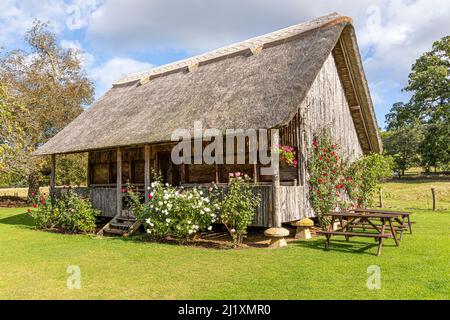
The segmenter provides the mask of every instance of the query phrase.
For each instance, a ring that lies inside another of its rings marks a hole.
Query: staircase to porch
[[[136,220],[128,210],[123,210],[121,214],[117,215],[108,222],[96,235],[120,236],[126,237],[131,235],[136,232],[139,228],[141,224],[140,222]]]

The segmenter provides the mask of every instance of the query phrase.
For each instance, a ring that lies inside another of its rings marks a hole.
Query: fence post
[[[432,193],[433,205],[433,211],[437,210],[436,209],[436,191],[435,187],[432,187],[431,189]]]
[[[382,188],[380,188],[379,191],[379,207],[382,208],[383,208],[382,192]]]

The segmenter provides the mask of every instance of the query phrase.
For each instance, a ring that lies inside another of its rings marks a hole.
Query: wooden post
[[[148,203],[150,191],[149,189],[150,185],[150,145],[145,145],[144,150],[145,163],[144,174],[144,179],[145,199],[145,203]]]
[[[118,215],[122,214],[122,150],[119,148],[117,148],[117,160],[116,158],[117,164],[117,179],[116,186],[117,206],[117,213]]]
[[[383,208],[382,193],[382,188],[380,188],[379,191],[379,207],[382,208]]]
[[[435,211],[437,206],[436,195],[436,191],[435,187],[432,187],[431,189],[432,193],[433,205],[433,211]]]
[[[302,172],[303,152],[303,145],[301,137],[300,138],[301,132],[301,127],[300,122],[297,122],[296,134],[297,154],[297,162],[298,160],[297,169],[297,180],[300,185],[303,185],[302,178]]]
[[[87,161],[87,168],[86,181],[86,185],[89,189],[91,182],[91,152],[88,152]],[[108,178],[109,180],[109,175]]]
[[[257,185],[258,183],[258,170],[257,163],[254,163],[253,166],[253,176],[254,184]]]
[[[56,169],[56,156],[57,155],[53,154],[51,156],[51,166],[50,185],[50,196],[53,198],[55,190],[55,186],[56,182],[55,183]]]
[[[281,227],[281,219],[280,196],[280,180],[279,163],[277,160],[276,164],[272,163],[273,171],[272,181],[273,203],[273,227]],[[278,129],[272,129],[271,132],[272,141],[271,142],[271,155],[272,159],[278,156],[278,152],[276,146],[279,145],[279,133]]]
[[[215,183],[218,184],[220,183],[219,170],[219,166],[216,162],[215,167]]]

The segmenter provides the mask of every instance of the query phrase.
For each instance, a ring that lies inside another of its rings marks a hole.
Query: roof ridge
[[[263,46],[271,43],[290,38],[308,31],[342,22],[352,23],[352,19],[335,12],[330,14],[320,17],[298,24],[294,25],[269,33],[255,37],[223,47],[198,55],[159,66],[143,72],[129,74],[113,84],[113,86],[122,85],[139,81],[143,84],[152,76],[159,76],[163,74],[172,72],[210,61],[211,61],[250,50],[252,52],[260,50]]]

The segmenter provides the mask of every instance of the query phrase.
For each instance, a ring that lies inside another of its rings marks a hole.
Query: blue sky
[[[385,115],[395,102],[409,99],[409,95],[400,90],[407,84],[407,77],[411,66],[420,54],[430,49],[433,42],[450,33],[450,0],[374,0],[370,1],[328,0],[229,0],[225,1],[205,0],[42,0],[0,0],[0,46],[7,50],[23,47],[23,34],[35,18],[50,22],[52,28],[57,34],[63,47],[80,49],[85,72],[95,82],[97,99],[110,88],[112,83],[126,74],[146,70],[156,66],[174,61],[266,33],[336,11],[354,18],[359,43],[379,125],[384,128]]]

